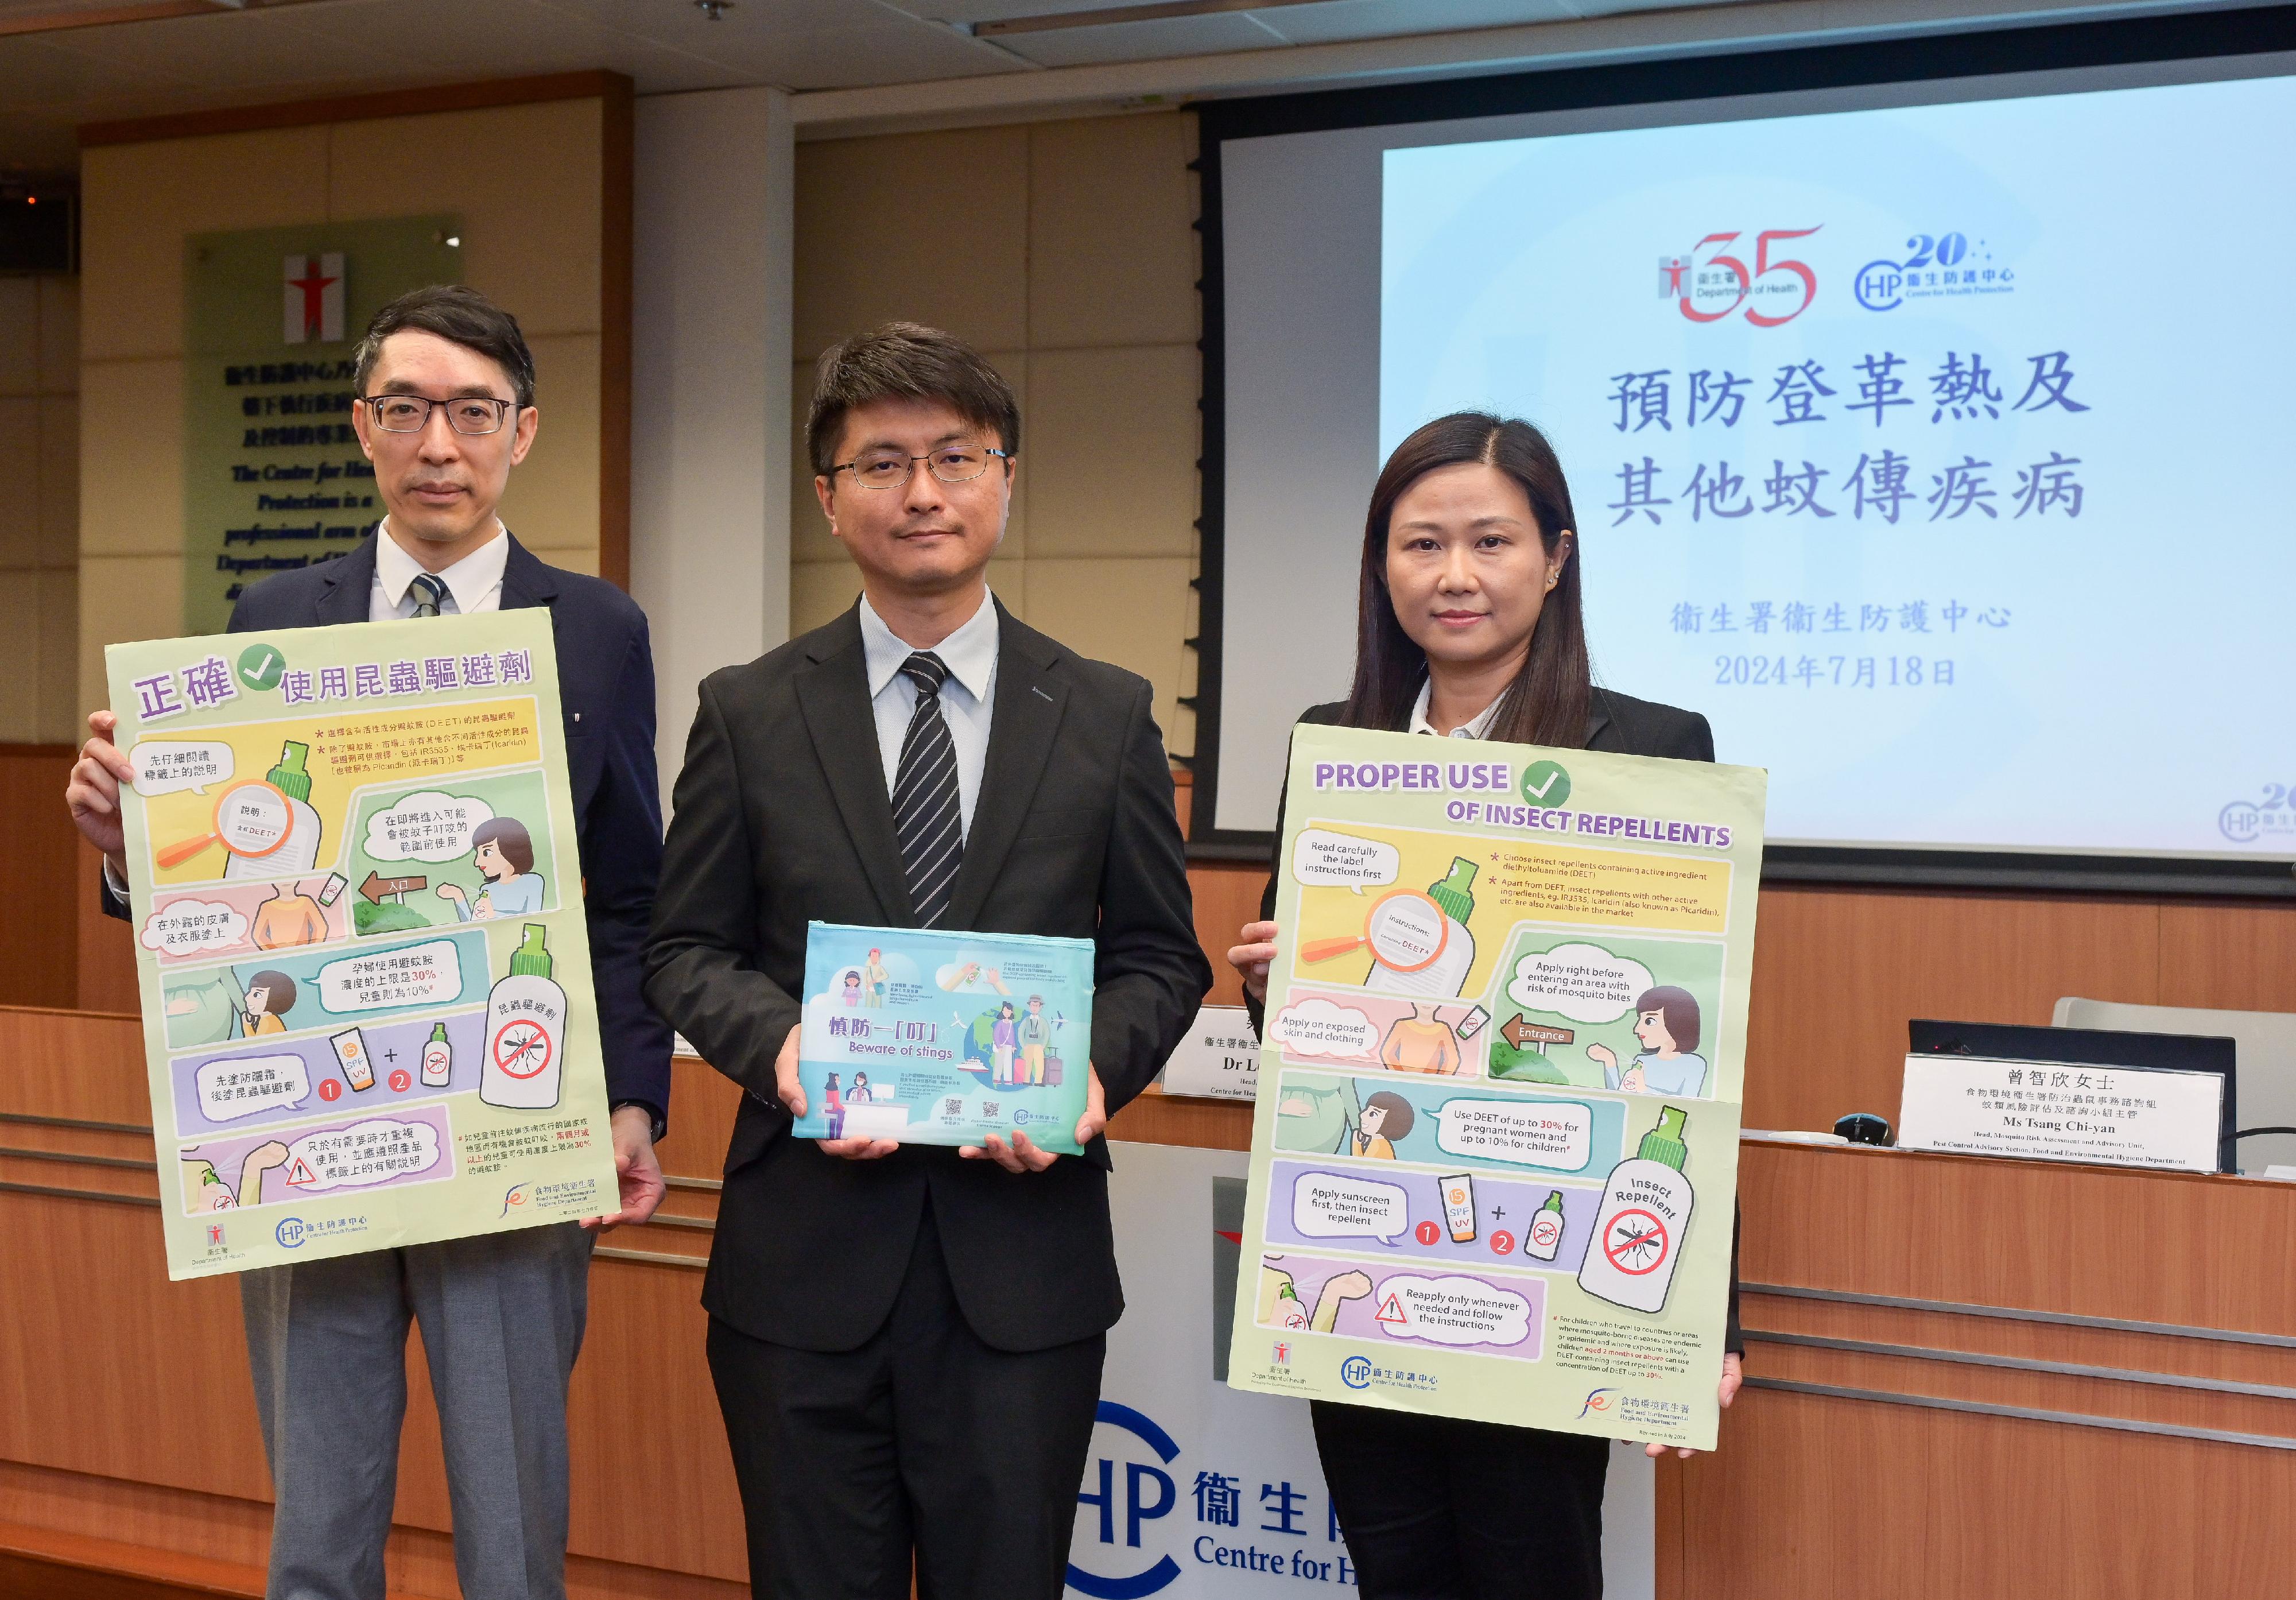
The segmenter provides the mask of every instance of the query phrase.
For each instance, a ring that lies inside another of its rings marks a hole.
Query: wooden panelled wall
[[[1778,886],[1762,892],[1749,1045],[1747,1126],[1759,1128],[1824,1128],[1849,1111],[1870,1111],[1896,1120],[1907,1020],[1917,1017],[2041,1024],[2062,995],[2143,1004],[2296,1012],[2296,904]],[[124,934],[100,915],[91,887],[95,858],[83,849],[74,873],[59,872],[62,760],[49,755],[54,779],[0,784],[1,837],[50,841],[45,852],[12,853],[9,882],[21,874],[43,915],[12,922],[28,950],[53,939],[29,930],[78,928],[77,1005],[84,1010],[121,1012],[135,1009],[132,959]],[[1223,957],[1240,926],[1255,914],[1267,874],[1258,866],[1204,863],[1192,869],[1199,935],[1216,969],[1215,1002],[1240,1004],[1240,985]],[[13,964],[0,972],[0,1002],[56,1004],[46,987],[18,992]],[[62,956],[51,952],[21,969],[46,972]],[[1190,792],[1182,774],[1180,795],[1184,814]]]

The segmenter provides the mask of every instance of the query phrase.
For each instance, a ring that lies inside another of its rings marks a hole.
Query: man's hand
[[[1024,1131],[1015,1130],[1009,1144],[1000,1136],[991,1133],[981,1145],[960,1146],[959,1155],[965,1159],[991,1161],[1010,1173],[1039,1172],[1050,1167],[1059,1157],[1057,1153],[1043,1149],[1029,1139]],[[1088,1062],[1086,1107],[1075,1128],[1075,1138],[1079,1146],[1086,1146],[1104,1130],[1107,1121],[1103,1088],[1095,1069]]]
[[[612,1112],[611,1127],[619,1194],[619,1210],[610,1215],[581,1220],[580,1227],[603,1233],[622,1224],[643,1224],[653,1215],[666,1194],[666,1185],[653,1148],[651,1115],[644,1107],[626,1105]]]
[[[1742,1358],[1737,1354],[1725,1354],[1723,1369],[1718,1390],[1718,1406],[1726,1410],[1730,1407],[1743,1381]],[[1653,1441],[1644,1446],[1646,1456],[1654,1458],[1663,1457],[1669,1447]],[[1699,1452],[1689,1447],[1674,1447],[1677,1456],[1686,1458]]]
[[[808,1102],[799,1075],[800,1026],[791,1027],[775,1062],[776,1095],[793,1119],[806,1116]],[[816,1140],[817,1146],[825,1153],[849,1160],[876,1160],[890,1154],[898,1148],[898,1141],[862,1137]]]
[[[1269,967],[1277,956],[1277,924],[1271,920],[1245,923],[1240,931],[1240,943],[1227,951],[1227,960],[1240,973],[1245,991],[1254,999],[1265,1003]]]
[[[92,712],[87,719],[91,734],[70,773],[65,797],[76,826],[84,837],[103,854],[121,883],[127,882],[127,873],[119,796],[121,784],[132,784],[135,775],[133,763],[111,743],[118,718],[107,710]]]

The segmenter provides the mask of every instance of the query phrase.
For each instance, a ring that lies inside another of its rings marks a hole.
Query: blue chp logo
[[[1361,1389],[1368,1387],[1372,1374],[1372,1365],[1366,1358],[1354,1355],[1344,1361],[1340,1368],[1341,1379],[1349,1388]]]
[[[1169,1434],[1140,1410],[1103,1399],[1098,1405],[1095,1423],[1133,1436],[1154,1459],[1123,1462],[1122,1488],[1118,1487],[1118,1460],[1107,1456],[1087,1463],[1085,1489],[1078,1496],[1078,1504],[1097,1509],[1099,1545],[1113,1548],[1141,1548],[1143,1523],[1168,1516],[1177,1503],[1177,1485],[1166,1469],[1181,1452]],[[1068,1588],[1095,1600],[1136,1600],[1165,1589],[1181,1576],[1181,1568],[1168,1552],[1143,1571],[1110,1577],[1086,1570],[1071,1561],[1065,1574]]]
[[[299,1248],[306,1238],[308,1230],[306,1223],[299,1218],[291,1217],[281,1219],[275,1230],[275,1239],[281,1246],[290,1249]]]

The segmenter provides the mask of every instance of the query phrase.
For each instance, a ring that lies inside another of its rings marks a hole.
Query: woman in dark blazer
[[[1349,699],[1308,709],[1301,722],[1712,761],[1714,745],[1704,717],[1598,688],[1591,684],[1570,492],[1552,447],[1528,423],[1462,412],[1426,424],[1397,447],[1374,487],[1363,541],[1355,676]],[[1590,1600],[1602,1593],[1601,1508],[1611,1445],[1601,1438],[1315,1400],[1311,1405],[1320,1458],[1365,1600]],[[1242,974],[1254,1026],[1261,1023],[1268,968],[1277,954],[1273,873],[1259,913],[1228,957]],[[1734,1284],[1719,1403],[1728,1406],[1741,1381]]]

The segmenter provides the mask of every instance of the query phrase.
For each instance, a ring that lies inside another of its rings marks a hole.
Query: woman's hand
[[[1718,1402],[1720,1408],[1727,1410],[1743,1382],[1742,1359],[1738,1354],[1725,1354],[1722,1374],[1718,1389]],[[1662,1457],[1669,1447],[1654,1442],[1644,1445],[1646,1456],[1654,1458]],[[1678,1457],[1686,1458],[1699,1452],[1687,1447],[1674,1447]]]
[[[1246,994],[1264,1004],[1270,965],[1277,956],[1276,923],[1270,920],[1245,923],[1240,931],[1241,942],[1227,952],[1227,959],[1241,975]]]

